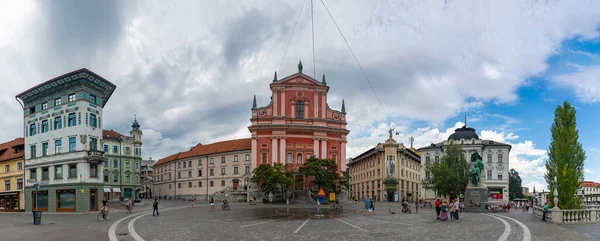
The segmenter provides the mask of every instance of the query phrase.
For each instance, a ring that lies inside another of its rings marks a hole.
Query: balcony
[[[107,160],[104,156],[104,152],[100,151],[87,151],[87,156],[84,158],[89,162],[94,164],[98,164],[102,163],[106,160]]]

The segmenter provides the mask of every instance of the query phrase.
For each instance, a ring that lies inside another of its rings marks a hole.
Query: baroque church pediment
[[[273,83],[274,85],[283,84],[293,84],[308,85],[312,85],[326,87],[326,85],[320,82],[309,76],[302,73],[298,73],[293,75],[292,75],[280,80],[276,81]]]

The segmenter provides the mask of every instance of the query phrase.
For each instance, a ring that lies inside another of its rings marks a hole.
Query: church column
[[[341,140],[340,155],[340,159],[341,157],[340,163],[341,161],[342,166],[341,170],[346,170],[347,166],[346,165],[346,142],[344,139],[342,142]]]
[[[328,158],[327,153],[327,139],[322,139],[321,144],[321,157],[319,158],[323,159],[327,159]]]
[[[326,119],[327,118],[326,115],[326,107],[327,99],[325,94],[323,94],[321,100],[321,113],[322,113],[321,117],[322,119]]]
[[[280,140],[280,162],[282,163],[286,163],[286,138],[284,137],[283,136]]]
[[[261,158],[257,156],[258,151],[257,146],[257,138],[253,132],[253,134],[251,142],[251,169],[254,170],[260,161]]]
[[[314,105],[314,118],[318,118],[318,112],[319,108],[318,107],[319,103],[318,98],[319,100],[318,96],[318,92],[316,90],[314,93],[313,107]]]
[[[278,90],[274,90],[273,93],[273,99],[272,97],[273,105],[273,116],[276,117],[278,116],[278,108],[277,108],[279,104],[278,97],[279,92]]]
[[[295,117],[295,107],[296,105],[294,101],[292,101],[291,104],[291,110],[290,117],[296,118]]]
[[[276,137],[272,137],[272,145],[271,149],[272,153],[272,163],[277,163],[277,145],[278,139]]]
[[[313,138],[313,154],[316,158],[320,158],[319,147],[319,139],[317,138]]]
[[[280,110],[281,108],[280,116],[286,116],[285,109],[286,104],[284,103],[286,103],[285,98],[285,91],[281,91],[280,94],[281,101]]]

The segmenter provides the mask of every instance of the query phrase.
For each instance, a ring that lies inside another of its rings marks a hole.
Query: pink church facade
[[[349,132],[346,128],[346,121],[345,104],[343,100],[341,111],[331,109],[327,103],[327,96],[329,89],[323,75],[323,81],[318,81],[300,72],[278,80],[276,73],[270,88],[272,93],[271,102],[263,107],[257,107],[255,96],[252,111],[251,124],[248,128],[251,133],[251,150],[253,169],[263,163],[271,164],[276,163],[287,164],[289,168],[298,168],[311,156],[323,159],[331,159],[337,162],[338,172],[346,170],[346,138]]]

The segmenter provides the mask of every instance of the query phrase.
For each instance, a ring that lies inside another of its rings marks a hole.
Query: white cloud
[[[529,187],[529,192],[533,193],[535,187],[536,194],[537,193],[544,191],[548,191],[548,186],[544,183],[534,181],[532,182],[528,182],[526,183],[522,182],[522,187]]]
[[[480,138],[482,139],[491,140],[499,142],[505,142],[519,138],[520,137],[511,132],[506,134],[503,132],[498,132],[494,130],[482,130],[481,133]]]
[[[584,172],[587,173],[593,173],[595,172],[590,169],[584,169]]]
[[[0,100],[0,110],[6,124],[14,127],[0,132],[0,140],[11,140],[22,134],[20,109],[14,98],[17,93],[48,79],[78,68],[86,67],[115,83],[118,88],[104,110],[105,126],[122,132],[130,123],[132,114],[136,113],[143,128],[151,130],[145,138],[151,145],[144,144],[144,155],[163,156],[198,143],[243,136],[249,123],[252,95],[256,93],[260,105],[267,105],[270,94],[268,86],[274,71],[278,71],[280,78],[295,72],[297,59],[305,59],[305,73],[313,73],[308,7],[304,11],[282,65],[278,68],[290,34],[301,3],[297,1],[240,1],[233,5],[219,1],[201,2],[162,1],[133,3],[113,1],[94,15],[59,3],[43,6],[43,2],[23,1],[16,3],[0,1],[0,85],[4,87]],[[411,2],[389,1],[328,2],[328,6],[373,84],[390,117],[382,111],[342,40],[323,8],[315,1],[316,75],[326,74],[331,89],[328,98],[330,107],[339,109],[345,97],[350,131],[348,157],[384,139],[390,125],[404,126],[397,140],[406,143],[410,135],[415,136],[415,147],[443,140],[453,132],[453,127],[443,131],[437,128],[447,118],[467,109],[480,109],[490,102],[503,104],[517,100],[516,89],[523,85],[528,77],[542,73],[547,68],[546,59],[556,51],[565,39],[580,36],[588,39],[598,37],[597,26],[600,15],[594,2],[560,1],[540,1],[528,4],[517,0],[500,2],[448,1],[427,1]],[[414,129],[410,124],[414,119],[431,123],[430,127]],[[77,24],[94,27],[65,28],[63,24]],[[68,34],[52,34],[55,29],[68,29]],[[83,10],[92,1],[80,1]],[[104,16],[115,11],[114,18]],[[83,41],[72,36],[88,37]],[[473,122],[480,117],[470,117]]]
[[[600,65],[593,66],[579,66],[577,71],[573,73],[568,74],[560,75],[554,78],[555,81],[560,84],[574,90],[576,95],[578,99],[585,103],[594,103],[600,101]]]

